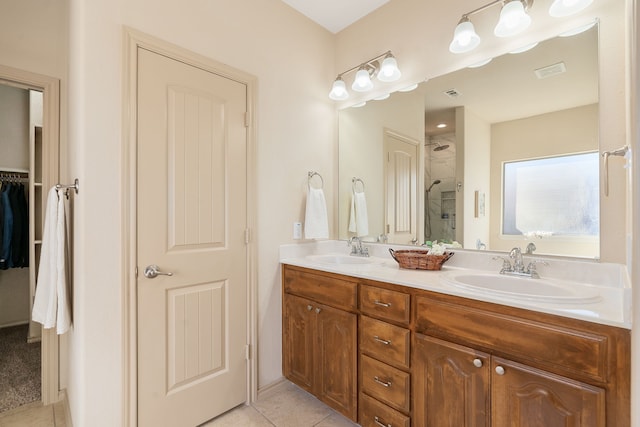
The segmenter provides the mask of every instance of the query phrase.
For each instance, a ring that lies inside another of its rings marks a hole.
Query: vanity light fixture
[[[357,70],[351,89],[358,92],[367,92],[373,88],[372,78],[376,76],[379,81],[386,82],[392,82],[397,80],[401,77],[401,73],[397,65],[397,62],[390,50],[382,54],[377,56],[361,64],[339,74],[333,84],[329,96],[333,100],[339,101],[348,99],[349,94],[342,76]]]
[[[467,13],[463,14],[454,31],[454,36],[452,41],[449,46],[450,53],[464,53],[469,52],[477,47],[480,43],[481,39],[470,20],[470,16],[478,13],[498,4],[502,5],[498,22],[494,30],[494,35],[498,37],[508,37],[516,35],[527,29],[531,23],[531,18],[527,12],[532,6],[535,0],[495,0]],[[549,10],[549,14],[553,17],[563,17],[575,14],[583,10],[591,4],[594,0],[554,0]]]
[[[534,43],[529,44],[513,50],[508,53],[511,54],[517,54],[522,53],[528,51],[532,49],[538,45],[538,42],[534,42]]]
[[[534,0],[495,0],[467,13],[463,14],[454,32],[454,37],[448,49],[453,53],[465,53],[474,49],[479,45],[481,40],[469,18],[470,16],[483,11],[495,5],[502,4],[499,21],[494,30],[494,34],[499,37],[508,37],[519,33],[525,30],[531,22],[531,19],[527,12]]]

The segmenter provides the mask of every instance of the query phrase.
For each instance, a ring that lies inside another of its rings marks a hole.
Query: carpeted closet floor
[[[41,347],[40,342],[27,344],[28,325],[20,325],[0,329],[0,413],[41,399],[41,359],[40,355]]]

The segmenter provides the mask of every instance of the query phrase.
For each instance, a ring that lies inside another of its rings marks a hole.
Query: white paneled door
[[[247,227],[246,178],[247,131],[245,125],[247,106],[247,88],[245,84],[139,47],[138,51],[137,164],[138,368],[138,426],[196,426],[247,400],[247,301],[248,295],[246,231]]]
[[[395,243],[408,244],[413,243],[417,237],[417,170],[418,148],[419,142],[385,130],[384,138],[385,174],[386,178],[385,199],[385,215],[386,232],[389,243]]]

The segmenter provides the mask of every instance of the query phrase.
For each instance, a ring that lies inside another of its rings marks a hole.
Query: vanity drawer
[[[363,427],[378,427],[383,426],[404,427],[410,427],[411,423],[409,417],[383,404],[361,392],[360,396],[359,415],[359,424]]]
[[[410,358],[410,331],[406,329],[364,316],[361,316],[359,330],[359,344],[361,353],[367,354],[377,359],[396,366],[405,368],[409,368]]]
[[[357,284],[356,280],[352,281],[345,280],[340,276],[333,275],[329,273],[323,274],[319,274],[312,270],[293,267],[285,265],[283,274],[284,290],[285,292],[308,298],[320,303],[354,312],[357,308]]]
[[[361,386],[363,392],[397,409],[408,413],[410,409],[410,374],[362,354],[361,359]]]
[[[384,320],[387,320],[408,325],[410,320],[410,295],[405,293],[366,285],[361,285],[360,294],[360,309],[361,313]]]
[[[588,377],[600,381],[606,381],[608,374],[608,337],[588,330],[581,330],[561,325],[559,320],[557,324],[540,322],[532,319],[526,319],[505,314],[452,303],[434,298],[416,297],[416,332],[425,334],[451,341],[463,342],[465,345],[478,346],[519,360],[535,362],[546,369],[562,374],[571,373],[579,378]]]

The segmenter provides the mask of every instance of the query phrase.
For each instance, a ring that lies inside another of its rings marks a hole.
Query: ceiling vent
[[[561,74],[566,72],[566,66],[564,62],[560,62],[555,64],[540,68],[534,71],[538,79],[544,79],[556,75]]]
[[[448,97],[452,98],[456,98],[460,96],[461,94],[457,89],[453,88],[445,91],[444,92]]]

